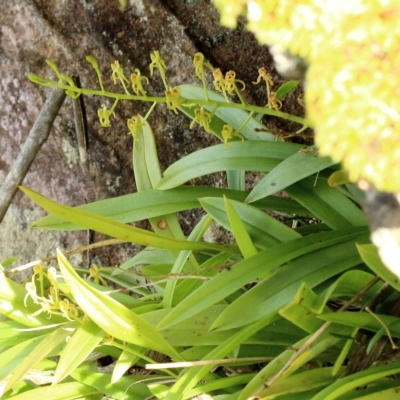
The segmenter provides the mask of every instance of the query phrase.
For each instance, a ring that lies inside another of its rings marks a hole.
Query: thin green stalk
[[[206,106],[216,108],[228,108],[239,109],[257,114],[269,115],[278,117],[301,124],[305,127],[309,127],[310,125],[308,121],[304,118],[276,110],[264,107],[256,106],[245,103],[245,104],[229,102],[217,101],[206,99],[184,99],[184,102],[180,105],[191,105],[195,104],[201,106]],[[148,102],[152,102],[158,104],[163,103],[167,103],[167,98],[163,97],[130,95],[110,92],[105,92],[97,90],[73,87],[69,85],[58,82],[48,81],[46,79],[46,85],[55,87],[81,94],[112,98],[120,100],[126,100]],[[38,76],[31,74],[27,76],[34,82],[40,83],[34,78]],[[42,80],[42,85],[44,84]]]

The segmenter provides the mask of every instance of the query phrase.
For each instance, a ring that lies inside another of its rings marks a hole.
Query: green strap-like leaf
[[[248,324],[277,311],[291,300],[296,294],[302,282],[306,282],[308,286],[312,288],[333,276],[361,263],[361,260],[355,249],[355,241],[357,237],[364,238],[360,236],[356,236],[351,239],[342,233],[342,239],[337,238],[337,242],[321,242],[320,247],[307,251],[300,257],[290,260],[288,264],[268,275],[268,270],[259,272],[265,278],[229,305],[214,323],[213,329],[228,329]],[[289,241],[286,245],[293,243]],[[280,245],[284,249],[284,244]]]
[[[153,133],[149,124],[141,118],[141,125],[137,130],[135,137],[133,148],[133,161],[135,180],[138,192],[153,189],[156,183],[161,177],[161,173],[156,146]],[[147,217],[154,231],[161,236],[183,240],[184,236],[176,216],[174,214],[166,213],[156,218],[151,218]],[[159,226],[162,220],[162,227]]]
[[[279,314],[286,319],[307,332],[311,334],[318,330],[322,326],[323,322],[317,318],[316,314],[312,310],[313,303],[317,297],[313,290],[304,282],[300,286],[298,291],[292,301],[287,304],[279,310]]]
[[[227,245],[219,245],[203,242],[203,243],[182,241],[173,239],[165,238],[154,233],[120,223],[82,210],[59,204],[25,187],[20,188],[36,203],[46,210],[77,225],[85,226],[85,227],[122,240],[144,245],[173,250],[204,250],[211,249],[219,251],[234,252],[238,252],[235,247]]]
[[[339,277],[325,290],[319,295],[314,305],[314,311],[320,315],[329,299],[334,298],[340,298],[345,297],[350,298],[370,282],[374,277],[373,275],[367,272],[359,270],[351,270],[346,272]],[[363,301],[368,302],[368,300],[375,296],[382,286],[382,282],[380,282],[375,285],[363,295]]]
[[[201,239],[212,220],[209,216],[204,216],[201,220],[195,227],[192,231],[188,238],[188,241],[197,241]],[[162,304],[164,308],[168,308],[172,306],[173,299],[174,295],[174,291],[177,284],[177,280],[172,279],[167,282],[165,289],[163,300]],[[181,251],[175,262],[171,271],[171,274],[180,274],[187,260],[190,255],[190,251]]]
[[[275,96],[277,100],[279,100],[296,88],[299,84],[301,82],[297,80],[291,80],[284,83],[279,87],[275,93]]]
[[[272,269],[301,255],[309,253],[314,250],[321,249],[330,245],[348,240],[353,237],[359,237],[361,232],[366,230],[358,228],[351,233],[345,232],[326,232],[301,238],[288,242],[279,244],[261,252],[250,258],[242,261],[234,265],[229,269],[219,274],[203,285],[175,307],[159,325],[159,329],[171,326],[190,317],[223,299],[250,282],[267,273]],[[251,307],[247,307],[245,313],[252,309]],[[237,319],[241,314],[236,314],[235,319]]]
[[[346,393],[358,387],[362,387],[386,377],[392,375],[398,374],[400,371],[400,362],[397,361],[389,364],[371,368],[345,377],[337,380],[337,381],[321,391],[310,400],[333,400]]]
[[[293,344],[290,348],[284,351],[260,371],[258,373],[246,386],[239,395],[238,400],[246,400],[254,394],[262,391],[265,387],[268,380],[278,373],[282,368],[292,357],[296,349],[300,348],[305,341],[309,339],[311,335],[308,335],[298,342]],[[282,378],[282,386],[285,380],[307,363],[334,346],[341,340],[338,336],[330,335],[329,329],[323,333],[316,340],[311,347],[306,350],[296,359],[292,363]],[[349,334],[349,329],[345,328],[335,330],[339,334]],[[272,388],[276,385],[272,385],[270,387]],[[297,395],[293,398],[297,399]]]
[[[118,381],[129,369],[129,368],[137,362],[140,358],[137,354],[135,354],[132,352],[124,349],[117,361],[113,370],[111,381],[114,383]]]
[[[190,180],[209,174],[217,172],[230,170],[261,171],[268,172],[277,166],[280,162],[301,149],[300,145],[289,143],[257,141],[246,141],[244,142],[235,142],[231,143],[229,148],[222,144],[197,151],[179,160],[164,171],[163,178],[156,184],[158,189],[164,190],[176,187]]]
[[[301,237],[300,234],[263,212],[250,205],[239,202],[234,200],[230,200],[235,207],[238,214],[253,242],[262,249],[268,248],[275,244],[282,242],[287,242]],[[223,200],[220,198],[202,198],[200,201],[203,207],[216,221],[230,231],[231,227],[226,214]]]
[[[249,258],[257,254],[257,250],[253,243],[252,239],[247,231],[245,226],[238,213],[235,209],[232,203],[224,196],[224,203],[226,211],[227,216],[234,236],[241,252],[244,258]]]
[[[282,395],[291,393],[294,394],[300,392],[307,391],[322,386],[324,387],[336,380],[336,378],[332,376],[332,367],[322,367],[300,372],[292,375],[287,378],[283,378],[270,387],[268,387],[257,394],[261,398],[268,398],[278,397]],[[340,371],[344,373],[344,368]]]
[[[66,341],[66,339],[70,334],[69,328],[76,328],[77,324],[74,322],[66,324],[45,336],[41,342],[28,354],[13,372],[5,387],[4,391],[11,389],[16,383],[22,379],[24,375],[43,359],[58,346]]]
[[[203,359],[208,360],[219,359],[227,356],[231,352],[242,344],[245,340],[253,335],[264,327],[273,323],[278,319],[276,315],[263,318],[263,319],[242,329],[220,344],[214,349],[209,352]],[[189,392],[214,366],[212,365],[207,365],[203,366],[190,368],[186,373],[181,376],[168,393],[164,400],[175,400],[180,399],[184,394]]]
[[[69,400],[87,398],[94,394],[99,393],[99,391],[93,387],[79,382],[69,382],[67,383],[59,384],[55,386],[49,386],[41,387],[18,394],[12,398],[16,400],[31,400],[35,399],[46,400]]]
[[[211,326],[220,314],[226,309],[226,305],[215,305],[171,327],[161,331],[166,339],[175,347],[198,347],[216,346],[227,340],[235,334],[239,332],[241,328],[237,328],[223,331],[210,331]],[[267,326],[261,331],[252,336],[247,338],[243,343],[255,346],[261,346],[257,353],[259,355],[264,345],[268,352],[273,348],[281,349],[298,341],[304,336],[304,331],[281,318],[273,324]],[[143,318],[154,326],[158,324],[172,309],[158,309],[142,315]],[[188,351],[191,355],[192,359],[198,359],[195,353]]]
[[[115,220],[119,222],[128,223],[155,217],[160,217],[163,215],[201,207],[198,199],[204,197],[221,197],[225,195],[230,199],[236,200],[242,202],[246,199],[248,192],[218,188],[195,186],[183,186],[165,191],[154,189],[126,195],[118,197],[99,201],[76,207],[77,208]],[[265,210],[272,210],[284,212],[289,214],[306,215],[311,215],[304,207],[299,205],[297,202],[290,199],[271,196],[260,201],[253,202],[252,206]],[[69,222],[54,215],[49,215],[34,224],[34,227],[49,229],[67,230],[86,229],[81,226]]]
[[[61,272],[77,303],[89,318],[112,337],[166,354],[175,359],[180,359],[179,355],[171,345],[166,341],[162,335],[158,332],[148,323],[139,316],[115,300],[103,293],[93,288],[78,275],[59,250],[57,256]]]
[[[17,344],[7,349],[2,351],[0,362],[0,380],[2,381],[6,379],[17,367],[23,363],[25,359],[46,336],[42,334],[42,335],[26,340],[22,340]]]
[[[53,384],[60,382],[79,366],[101,341],[106,333],[91,320],[85,322],[74,332],[61,353],[54,376]]]
[[[140,375],[134,375],[119,378],[118,382],[111,383],[111,375],[104,373],[98,373],[87,371],[82,368],[78,368],[71,374],[73,378],[82,384],[89,385],[105,395],[113,399],[121,399],[143,400],[150,397],[151,393],[147,387],[146,383],[142,382],[146,376]]]
[[[297,182],[335,164],[329,157],[315,157],[313,151],[305,153],[303,152],[298,152],[287,158],[265,176],[254,188],[246,200],[246,202],[252,202],[275,193],[282,190],[296,182]]]
[[[342,312],[340,313],[328,313],[320,315],[319,318],[325,321],[330,321],[335,323],[349,326],[354,327],[361,327],[365,329],[377,332],[383,327],[382,322],[386,326],[390,326],[390,332],[392,336],[396,338],[400,338],[400,318],[387,315],[379,314],[372,315],[366,312],[361,313],[347,312]]]
[[[338,190],[327,185],[327,179],[322,173],[318,175],[318,179],[314,179],[313,177],[307,178],[288,187],[285,190],[289,195],[305,207],[317,218],[321,220],[333,229],[342,229],[353,226],[367,226],[368,222],[364,212],[345,195]]]

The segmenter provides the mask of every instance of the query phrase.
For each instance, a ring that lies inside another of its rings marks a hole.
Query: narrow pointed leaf
[[[295,343],[288,349],[283,352],[261,370],[246,386],[239,395],[238,400],[246,400],[254,394],[264,389],[267,381],[281,370],[284,365],[291,359],[296,349],[300,348],[304,342],[308,340],[311,335],[309,335],[300,340],[299,342]],[[300,368],[316,357],[337,344],[341,339],[336,336],[330,335],[330,331],[329,329],[323,333],[319,337],[308,350],[304,351],[298,358],[294,360],[282,378],[282,383],[285,376],[287,379]],[[333,328],[336,334],[349,334],[350,330],[345,327],[338,329]]]
[[[125,399],[140,400],[149,398],[151,394],[146,384],[142,382],[146,377],[142,375],[133,375],[119,378],[118,382],[111,383],[111,374],[89,372],[81,368],[77,368],[72,374],[72,377],[81,383],[89,385],[105,395],[113,399]]]
[[[14,370],[12,375],[8,381],[4,390],[6,391],[12,388],[18,381],[22,379],[25,374],[31,369],[40,361],[44,358],[58,346],[65,341],[70,334],[69,327],[76,327],[76,323],[72,322],[65,325],[66,326],[61,327],[47,335],[24,359],[18,367]]]
[[[92,321],[89,320],[84,322],[73,334],[65,347],[61,353],[54,376],[53,385],[60,382],[79,366],[101,341],[103,339],[105,332]]]
[[[2,352],[0,360],[0,381],[6,379],[17,367],[23,363],[26,358],[40,343],[45,337],[45,335],[42,335],[26,340],[21,341],[17,344]]]
[[[276,167],[267,174],[254,188],[246,200],[246,202],[252,202],[275,193],[282,190],[296,182],[301,180],[335,164],[329,157],[315,157],[313,152],[297,152],[284,160]]]
[[[120,223],[82,210],[59,204],[25,187],[20,188],[34,201],[43,208],[48,211],[76,224],[105,234],[125,241],[132,242],[148,246],[158,247],[173,250],[203,250],[212,249],[220,251],[237,252],[234,247],[225,245],[218,245],[202,242],[203,243],[182,241],[178,240],[165,238],[154,233]]]
[[[302,236],[292,229],[263,212],[255,208],[251,205],[246,204],[234,200],[230,200],[233,205],[252,240],[259,248],[265,249],[280,242],[285,242],[296,239]],[[200,201],[203,207],[216,221],[230,231],[231,227],[226,214],[224,204],[222,199],[218,198],[202,198]]]
[[[270,398],[274,398],[271,396],[279,396],[290,393],[297,393],[310,390],[318,387],[325,386],[334,382],[336,378],[332,376],[332,367],[323,367],[297,373],[285,379],[280,380],[270,387],[267,388],[258,393],[259,399]],[[344,367],[341,371],[344,372]]]
[[[277,320],[277,316],[270,316],[242,329],[220,344],[214,349],[209,352],[203,359],[207,360],[218,359],[225,357],[232,351],[242,344],[245,340],[253,335],[264,327],[269,325]],[[189,392],[210,370],[215,367],[212,365],[204,365],[206,366],[192,368],[179,378],[168,393],[164,400],[176,400],[181,398],[184,394]]]
[[[197,151],[177,161],[164,172],[163,177],[157,184],[158,189],[164,190],[176,187],[192,179],[216,172],[231,170],[260,171],[268,172],[277,166],[280,162],[301,149],[301,146],[291,143],[256,141],[247,141],[243,142],[235,142],[231,143],[229,148],[222,144]]]
[[[330,298],[340,298],[345,297],[350,298],[370,282],[374,277],[373,275],[367,272],[359,270],[350,270],[341,275],[338,279],[319,295],[314,305],[314,309],[316,313],[320,314]],[[375,296],[382,286],[382,282],[375,285],[363,295],[363,299],[366,303],[374,296]]]
[[[312,310],[313,303],[317,296],[307,284],[303,282],[300,287],[293,300],[279,310],[279,314],[286,319],[307,332],[312,333],[318,330],[322,326],[323,322],[317,318],[315,313]]]
[[[215,346],[227,340],[235,334],[239,332],[242,328],[220,331],[210,331],[211,326],[218,316],[226,309],[226,305],[214,305],[194,316],[171,327],[161,331],[166,339],[174,346],[179,347],[191,347],[197,346],[202,347],[211,346]],[[274,346],[283,348],[299,340],[304,336],[304,332],[299,328],[291,324],[287,321],[281,318],[273,324],[265,326],[263,330],[246,339],[243,343],[259,346]],[[160,309],[143,314],[143,318],[150,322],[153,326],[158,324],[168,313],[171,310],[165,309]],[[256,354],[261,354],[259,349]]]
[[[18,394],[12,397],[15,400],[31,400],[35,399],[46,400],[69,400],[87,398],[94,394],[99,393],[99,391],[91,386],[82,383],[76,382],[69,382],[67,383],[59,384],[55,386],[49,386],[41,387]]]
[[[111,383],[115,383],[116,382],[128,371],[130,367],[136,363],[139,359],[138,355],[126,350],[123,350],[123,351],[118,359],[116,363],[112,374]]]
[[[240,288],[276,267],[288,261],[301,255],[333,244],[342,242],[351,237],[358,237],[360,229],[356,229],[355,233],[351,233],[349,237],[341,232],[328,232],[304,237],[288,242],[276,245],[232,266],[229,271],[225,271],[219,274],[203,285],[175,307],[159,325],[159,329],[173,325],[190,317],[223,299]]]
[[[143,120],[143,118],[139,117],[141,126],[137,130],[135,134],[133,154],[133,162],[135,177],[135,181],[139,192],[145,190],[152,189],[161,176],[161,172],[156,147],[152,130],[148,122]]]
[[[179,355],[168,343],[160,333],[155,330],[152,326],[135,313],[105,294],[93,288],[77,274],[59,250],[57,255],[61,272],[73,295],[76,302],[90,319],[111,336],[121,340],[151,349],[168,355],[174,359],[180,359]]]
[[[382,323],[386,326],[390,326],[390,332],[392,336],[396,338],[400,338],[400,318],[376,313],[374,316],[366,312],[362,313],[344,312],[339,313],[328,313],[317,316],[325,321],[330,321],[335,323],[340,324],[346,325],[352,327],[362,327],[365,329],[377,332],[383,327]],[[375,318],[376,315],[380,321]]]
[[[337,189],[327,186],[327,179],[322,172],[320,173],[317,180],[313,177],[305,179],[290,186],[285,188],[285,192],[301,204],[305,206],[312,214],[333,229],[342,229],[353,226],[366,226],[368,223],[364,212],[346,196]]]
[[[300,81],[296,80],[291,80],[286,82],[279,87],[275,93],[275,97],[279,100],[296,88],[299,85]]]
[[[332,400],[356,388],[365,386],[372,382],[377,381],[388,376],[398,374],[400,371],[400,362],[394,362],[389,364],[371,368],[345,377],[337,380],[337,381],[321,391],[310,400]]]
[[[141,118],[141,125],[137,130],[135,137],[133,148],[133,161],[135,180],[138,192],[146,190],[152,190],[156,183],[161,177],[161,172],[153,133],[149,123]],[[183,240],[184,236],[176,216],[173,214],[165,213],[155,218],[151,218],[147,217],[154,231],[161,236]],[[159,227],[162,221],[162,228]]]
[[[196,226],[192,231],[188,238],[189,241],[197,241],[201,239],[212,220],[209,216],[205,216]],[[162,303],[164,308],[168,308],[172,306],[174,291],[177,284],[177,280],[173,279],[168,281],[165,288],[163,301]],[[181,251],[172,268],[171,274],[180,274],[190,254],[190,251]]]
[[[128,223],[155,217],[159,217],[163,215],[201,207],[198,199],[205,197],[221,197],[225,195],[230,199],[242,202],[247,198],[249,192],[219,188],[196,186],[182,186],[165,191],[154,189],[103,200],[76,207],[83,210],[124,223]],[[284,212],[289,214],[306,215],[310,215],[304,207],[299,205],[297,202],[290,199],[272,196],[253,203],[252,206],[265,210],[272,210]],[[85,229],[85,228],[67,221],[54,215],[49,215],[36,222],[33,227],[49,229],[70,230]]]
[[[260,271],[261,281],[230,304],[214,323],[213,329],[228,329],[248,324],[277,311],[289,302],[297,292],[301,284],[305,282],[312,288],[333,276],[361,263],[361,260],[355,248],[355,242],[358,236],[352,238],[343,234],[336,236],[337,242],[329,241],[321,241],[318,248],[310,249],[298,258],[292,257],[287,264],[268,275],[268,269]],[[280,246],[284,249],[284,244],[268,249],[270,251]],[[288,252],[290,252],[288,245],[294,245],[289,241],[286,246]],[[316,239],[320,235],[312,235]],[[303,241],[298,239],[294,243]],[[305,264],[309,268],[302,268]],[[267,266],[269,261],[265,261]]]
[[[244,224],[231,202],[224,196],[224,203],[226,211],[232,231],[240,250],[245,258],[249,258],[257,254],[257,250],[252,241],[248,233]]]

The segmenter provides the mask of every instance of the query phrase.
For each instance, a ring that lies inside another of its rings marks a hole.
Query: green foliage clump
[[[330,0],[326,1],[308,0],[255,0],[250,2],[239,0],[216,0],[215,4],[221,12],[221,23],[235,27],[237,17],[247,8],[248,28],[255,33],[260,43],[278,46],[304,58],[309,63],[305,101],[308,117],[316,129],[316,142],[322,154],[329,155],[337,162],[342,161],[352,180],[366,179],[379,190],[391,192],[400,192],[400,108],[398,100],[400,84],[400,58],[398,49],[400,44],[399,5],[397,0]]]
[[[256,82],[266,84],[269,104],[261,106],[247,104],[240,93],[245,86],[232,70],[224,74],[207,63],[201,54],[195,54],[194,70],[203,85],[170,86],[165,71],[166,65],[159,52],[151,54],[150,73],[160,72],[166,96],[149,96],[143,86],[149,80],[136,69],[128,79],[117,60],[111,67],[111,75],[122,93],[105,90],[97,61],[92,56],[87,58],[98,76],[100,90],[78,88],[70,77],[61,73],[53,62],[48,63],[59,78],[56,82],[34,75],[29,78],[39,84],[63,88],[73,98],[85,93],[115,99],[112,108],[102,105],[98,112],[101,125],[110,128],[118,101],[144,101],[152,103],[146,116],[135,115],[128,119],[127,126],[133,140],[133,171],[138,192],[73,208],[59,204],[27,188],[21,188],[30,198],[51,214],[34,224],[38,228],[64,230],[92,229],[121,241],[144,245],[143,250],[118,267],[92,265],[90,270],[71,265],[66,255],[57,250],[58,269],[38,261],[31,279],[24,286],[14,282],[7,276],[11,269],[0,269],[0,365],[1,395],[13,400],[93,398],[186,400],[206,393],[214,400],[283,399],[307,399],[364,398],[370,394],[385,395],[400,388],[400,362],[387,363],[393,357],[394,339],[400,339],[400,320],[396,313],[400,302],[398,278],[383,266],[373,246],[369,244],[367,220],[360,207],[361,193],[353,184],[331,187],[328,179],[339,171],[331,158],[318,155],[314,148],[277,140],[259,120],[259,114],[277,115],[306,125],[305,119],[280,112],[282,98],[299,82],[289,82],[273,93],[271,76],[261,67]],[[156,105],[163,103],[173,112],[183,112],[191,118],[191,126],[197,123],[221,140],[220,144],[194,152],[161,171],[154,135],[147,119]],[[176,213],[200,207],[205,213],[187,238],[183,235]],[[192,180],[216,172],[227,173],[228,188],[218,188],[184,185]],[[231,232],[236,243],[209,243],[202,238],[213,221]],[[255,171],[265,175],[253,189],[245,190],[245,171]],[[115,364],[111,372],[98,369],[97,358],[113,357]],[[139,229],[129,223],[147,219],[155,232]],[[213,74],[215,91],[206,86],[205,72]],[[281,222],[271,217],[265,211],[278,212]],[[291,198],[272,196],[283,189]],[[345,312],[352,304],[359,312]]]

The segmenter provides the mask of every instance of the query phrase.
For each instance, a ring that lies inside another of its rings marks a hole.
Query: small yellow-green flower
[[[196,122],[200,124],[204,129],[207,133],[211,133],[209,125],[211,121],[211,115],[210,113],[205,111],[203,107],[195,110],[195,117],[192,121],[190,125],[190,129],[192,129]]]
[[[228,148],[230,148],[228,141],[234,137],[235,136],[241,138],[242,142],[244,139],[244,137],[239,133],[234,131],[232,126],[230,125],[224,125],[221,133],[224,141],[225,146]]]
[[[100,109],[97,111],[100,123],[103,127],[110,127],[111,123],[110,120],[110,116],[116,114],[112,111],[107,109],[106,105],[104,104],[102,104]]]
[[[233,94],[234,91],[237,86],[236,84],[239,83],[242,85],[242,92],[245,88],[245,84],[242,80],[236,79],[236,75],[235,71],[231,70],[232,71],[228,71],[225,75],[224,83],[225,85],[225,89],[228,94]]]
[[[150,76],[153,76],[154,70],[154,68],[158,69],[162,79],[164,86],[167,87],[167,83],[166,78],[165,71],[167,68],[164,60],[161,56],[159,52],[160,51],[154,51],[151,55],[150,53],[151,62],[149,68],[150,66]]]
[[[146,81],[148,85],[149,81],[147,77],[141,75],[141,74],[140,70],[136,68],[134,73],[131,74],[131,77],[132,89],[135,94],[138,95],[146,96],[146,92],[143,87],[142,81]]]
[[[122,82],[130,83],[129,82],[129,81],[126,77],[121,66],[120,67],[119,61],[115,61],[115,62],[111,64],[112,72],[112,78],[115,85],[117,82],[117,80],[120,80]]]
[[[172,110],[173,111],[177,114],[178,114],[178,110],[177,110],[183,100],[180,96],[180,91],[179,87],[175,87],[173,88],[169,86],[165,93],[167,100],[166,104],[167,104],[168,109]]]
[[[223,75],[221,70],[218,68],[213,71],[213,75],[214,79],[213,81],[214,87],[217,91],[224,92],[225,88],[225,79]]]
[[[193,60],[193,64],[195,68],[195,72],[196,76],[201,80],[204,72],[204,66],[203,64],[204,60],[204,56],[203,54],[199,52],[200,53],[196,53]]]
[[[140,115],[136,115],[138,116],[134,116],[127,120],[127,126],[129,130],[128,134],[131,134],[135,140],[138,140],[137,133],[138,129],[142,127],[143,125]]]

